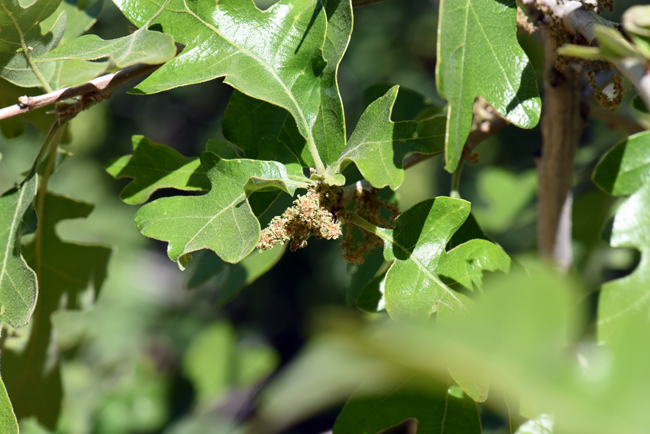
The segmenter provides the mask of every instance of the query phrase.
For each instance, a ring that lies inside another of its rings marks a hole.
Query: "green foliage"
[[[103,1],[0,0],[0,104],[10,107],[19,99],[25,118],[1,121],[2,134],[15,140],[1,141],[0,186],[0,296],[1,350],[0,432],[125,434],[136,431],[169,434],[284,432],[301,420],[347,400],[334,425],[334,433],[376,433],[414,418],[419,433],[481,433],[481,421],[505,420],[496,432],[646,433],[650,427],[646,406],[650,365],[649,286],[650,132],[638,133],[620,142],[600,160],[591,178],[609,195],[627,197],[604,232],[612,247],[633,249],[613,252],[587,235],[606,215],[613,200],[594,195],[584,173],[576,173],[574,217],[576,258],[571,280],[521,254],[532,245],[532,201],[537,187],[531,161],[533,134],[510,128],[479,149],[480,165],[472,166],[475,137],[493,135],[491,121],[503,121],[478,96],[514,125],[530,130],[540,121],[541,105],[532,64],[541,71],[541,51],[533,39],[515,32],[525,18],[513,0],[440,1],[437,16],[428,4],[404,1],[363,8],[379,24],[363,33],[351,64],[345,58],[355,24],[353,10],[374,0],[165,0],[113,0],[135,27],[125,35],[126,22],[91,29],[104,5]],[[637,5],[623,15],[624,34],[614,25],[592,27],[599,46],[566,45],[558,52],[587,59],[628,62],[646,73],[650,56],[650,7]],[[132,96],[116,95],[112,123],[98,115],[70,120],[108,94],[89,85],[47,113],[37,111],[28,98],[87,81],[110,71],[117,86],[135,78],[142,63],[158,68],[130,92],[147,95],[215,80],[215,84],[149,97],[143,106]],[[592,124],[575,161],[591,168],[612,136]],[[137,233],[166,243],[167,256],[190,274],[183,292],[177,270],[170,271]],[[395,76],[376,54],[392,48],[421,64],[419,76],[406,61]],[[603,284],[596,315],[589,294],[603,282],[602,271],[622,278]],[[125,179],[119,201],[111,196],[102,167],[116,180]],[[548,16],[537,21],[562,41],[561,23]],[[406,171],[419,161],[444,152],[445,175],[437,159]],[[305,323],[316,336],[292,362],[305,336]],[[382,82],[357,78],[359,63]],[[630,104],[643,117],[647,101],[637,96]],[[132,154],[120,156],[125,135],[132,136]],[[176,149],[124,130],[134,128],[163,143],[175,143]],[[37,152],[37,135],[25,122],[48,134]],[[222,89],[217,79],[233,88],[227,107]],[[324,240],[342,236],[341,251]],[[71,139],[70,148],[59,148],[60,138]],[[599,342],[589,333],[596,322]],[[322,320],[309,322],[314,311]]]
[[[598,165],[593,176],[594,182],[605,191],[616,196],[632,196],[621,205],[613,219],[608,236],[608,240],[612,247],[632,247],[641,251],[642,261],[634,272],[625,278],[609,282],[602,287],[600,295],[598,317],[599,338],[609,343],[622,323],[626,325],[628,316],[643,310],[648,306],[648,293],[650,274],[647,263],[650,245],[648,204],[650,200],[650,178],[648,172],[647,162],[650,143],[650,133],[644,132],[630,137],[617,145],[605,155]]]
[[[3,13],[0,17],[0,33],[2,33],[2,45],[0,45],[0,63],[4,66],[0,71],[0,76],[12,83],[22,87],[35,87],[42,86],[52,78],[55,72],[55,64],[50,62],[40,65],[35,65],[34,58],[46,53],[57,45],[63,35],[66,25],[66,15],[61,13],[52,27],[46,34],[42,34],[39,23],[52,15],[59,6],[61,0],[39,0],[24,8],[18,0],[3,0],[0,4]]]
[[[1,379],[0,380],[0,427],[2,431],[8,434],[18,434],[18,426],[14,412],[5,387]]]
[[[125,177],[133,177],[133,181],[125,187],[120,196],[125,203],[132,204],[140,204],[146,202],[155,191],[162,188],[174,188],[187,191],[194,191],[209,190],[210,183],[203,170],[199,158],[185,157],[173,149],[166,146],[154,143],[142,136],[134,136],[132,140],[133,144],[133,154],[120,157],[109,162],[106,168],[107,172],[117,179]]]
[[[446,120],[442,117],[436,117],[418,122],[411,121],[394,123],[390,120],[391,112],[396,100],[398,90],[397,86],[389,90],[386,95],[373,102],[365,111],[353,133],[338,159],[337,164],[330,166],[331,176],[345,168],[349,162],[354,161],[365,179],[378,189],[387,186],[394,190],[401,184],[404,178],[402,167],[403,160],[408,154],[416,152],[431,154],[443,152],[444,124]]]
[[[204,251],[200,258],[195,261],[196,265],[193,274],[188,283],[188,287],[193,288],[206,283],[210,279],[215,278],[219,280],[218,304],[222,306],[232,299],[245,287],[251,284],[268,271],[280,260],[285,250],[285,246],[277,246],[269,250],[260,251],[256,254],[251,254],[235,265],[226,263],[211,251]]]
[[[78,309],[83,308],[83,299],[89,297],[85,294],[90,289],[95,299],[106,277],[106,269],[111,250],[105,247],[70,243],[60,240],[54,228],[61,220],[87,217],[94,206],[62,196],[48,194],[42,206],[51,211],[44,214],[45,218],[39,222],[40,228],[35,240],[23,249],[29,265],[37,272],[39,286],[38,309],[34,316],[30,336],[24,351],[6,350],[2,352],[2,367],[7,379],[6,385],[18,417],[35,416],[45,427],[53,429],[58,418],[63,391],[59,371],[59,358],[57,352],[50,350],[52,343],[52,325],[49,317],[59,308]],[[42,397],[36,401],[33,394]]]
[[[396,425],[410,418],[418,419],[418,432],[429,433],[439,432],[450,433],[481,433],[481,426],[476,404],[461,391],[447,385],[431,383],[415,376],[396,387],[386,390],[375,396],[353,396],[348,402],[337,419],[333,432],[337,434],[352,434],[357,433],[364,434],[379,433],[387,427]]]
[[[391,230],[383,229],[377,234],[385,241],[384,258],[392,263],[385,280],[385,295],[387,312],[394,318],[407,318],[420,322],[426,322],[431,314],[441,309],[457,312],[461,312],[466,309],[467,297],[457,290],[463,288],[473,291],[475,285],[481,287],[482,271],[509,271],[510,259],[499,247],[485,240],[472,240],[446,252],[445,247],[453,234],[469,216],[469,203],[456,199],[441,197],[417,204],[398,218],[395,223],[396,227]]]
[[[216,323],[203,330],[190,344],[184,359],[184,373],[192,381],[198,392],[198,403],[200,407],[206,407],[210,402],[223,399],[223,395],[229,388],[253,385],[266,376],[274,369],[277,362],[274,354],[269,348],[257,347],[236,346],[234,331],[228,323]]]
[[[2,230],[1,242],[3,247],[0,259],[2,265],[0,269],[0,302],[3,307],[0,317],[1,321],[15,327],[19,327],[26,324],[34,309],[36,301],[37,287],[36,274],[27,264],[21,253],[21,236],[35,231],[36,219],[33,209],[33,201],[38,177],[33,170],[21,186],[13,188],[0,196],[0,219]]]
[[[127,36],[113,40],[105,41],[95,35],[87,35],[74,39],[39,57],[35,62],[42,62],[62,60],[95,60],[107,58],[107,69],[117,68],[121,69],[138,63],[153,64],[162,64],[172,59],[176,51],[173,38],[161,33],[147,30],[143,28]]]
[[[338,95],[321,99],[321,85],[326,93],[336,89],[335,80],[337,58],[342,56],[347,40],[339,35],[326,37],[326,13],[321,4],[314,0],[284,1],[263,12],[257,9],[252,1],[224,1],[216,5],[207,1],[190,5],[172,1],[152,23],[170,31],[179,42],[188,44],[183,53],[165,65],[135,89],[137,93],[149,94],[225,76],[225,82],[247,94],[285,108],[293,115],[300,133],[305,137],[316,166],[322,171],[322,163],[316,149],[325,155],[338,153],[334,146],[341,146],[342,140],[330,138],[345,132],[343,128],[334,133],[331,114],[324,115],[323,111],[336,110],[341,103]],[[143,10],[157,13],[157,5],[146,1],[136,2],[117,1],[118,5],[128,18],[139,25],[143,25]],[[340,125],[344,119],[334,113]],[[325,55],[331,59],[329,69]],[[342,48],[333,44],[345,44]],[[321,133],[316,137],[315,129]],[[327,37],[328,47],[324,48]]]
[[[136,217],[136,225],[144,235],[169,242],[168,253],[170,258],[184,268],[187,253],[206,248],[215,251],[225,262],[237,263],[250,253],[260,239],[260,227],[248,199],[251,193],[264,189],[275,188],[293,194],[298,187],[305,187],[309,180],[303,176],[297,158],[293,156],[294,162],[288,161],[286,165],[275,161],[261,161],[241,159],[223,159],[214,154],[207,152],[201,156],[201,164],[213,187],[206,196],[162,198],[141,208]],[[284,146],[281,142],[269,140],[268,146]]]
[[[538,123],[541,112],[541,103],[532,66],[516,39],[516,5],[514,1],[495,2],[491,0],[452,2],[442,0],[440,7],[441,18],[439,28],[436,75],[439,92],[449,103],[445,149],[446,170],[453,171],[457,167],[463,147],[470,131],[472,116],[472,105],[476,96],[482,96],[500,113],[514,124],[523,128],[532,128]]]

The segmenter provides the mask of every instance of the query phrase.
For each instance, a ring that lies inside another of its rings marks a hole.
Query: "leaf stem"
[[[359,227],[372,234],[377,236],[386,242],[394,244],[394,240],[389,236],[380,228],[369,222],[358,215],[350,211],[346,210],[342,210],[338,212],[338,216],[342,219],[347,223],[353,224]]]
[[[48,83],[42,75],[31,57],[30,52],[30,48],[26,45],[23,33],[18,23],[11,12],[2,4],[2,7],[8,15],[12,21],[20,37],[21,46],[23,50],[24,55],[30,66],[32,70],[37,77],[41,84],[44,90],[48,93],[52,92],[52,90]]]
[[[319,175],[323,175],[325,173],[326,169],[321,159],[314,141],[312,136],[308,141],[308,148],[312,158],[314,161],[316,170]]]
[[[459,191],[460,182],[462,171],[464,164],[464,158],[461,158],[457,167],[453,173],[452,178],[452,182],[450,194],[450,198],[461,199]]]

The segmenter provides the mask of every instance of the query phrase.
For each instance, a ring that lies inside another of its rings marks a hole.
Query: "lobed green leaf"
[[[463,200],[444,197],[440,197],[419,203],[395,219],[395,229],[379,229],[378,235],[385,241],[384,256],[386,260],[392,262],[385,279],[385,291],[386,309],[392,318],[405,318],[419,322],[425,322],[433,312],[442,307],[452,312],[462,312],[466,309],[467,297],[456,290],[463,288],[473,291],[474,285],[481,287],[482,271],[509,271],[510,259],[501,248],[485,240],[473,240],[460,245],[446,253],[445,248],[452,236],[469,216],[470,204]]]
[[[394,86],[382,97],[371,104],[364,112],[346,146],[342,152],[336,164],[328,168],[328,173],[334,175],[346,167],[349,162],[354,162],[363,176],[376,188],[381,188],[387,186],[394,190],[400,186],[404,178],[404,172],[402,166],[404,158],[411,153],[418,152],[435,154],[443,151],[445,132],[445,117],[436,117],[418,122],[413,121],[397,122],[391,122],[391,111],[397,97],[398,86]]]
[[[259,223],[251,207],[248,198],[254,191],[279,189],[293,195],[297,188],[306,186],[309,180],[303,176],[301,167],[295,156],[292,164],[285,165],[275,161],[265,161],[241,159],[223,159],[207,151],[201,157],[201,163],[212,185],[210,192],[203,196],[185,197],[170,197],[159,199],[141,208],[136,215],[136,226],[144,235],[169,242],[168,253],[170,259],[177,261],[182,268],[185,255],[194,251],[206,248],[214,251],[226,262],[237,263],[250,253],[258,242],[261,232]],[[268,136],[269,146],[284,146],[280,141],[272,142]]]
[[[524,128],[533,128],[538,122],[542,110],[534,72],[528,58],[518,43],[516,33],[517,8],[515,0],[464,0],[458,1],[442,0],[440,4],[437,53],[436,80],[439,94],[449,102],[445,148],[446,169],[451,172],[456,168],[471,127],[473,102],[477,96],[482,96],[501,114],[517,126]]]

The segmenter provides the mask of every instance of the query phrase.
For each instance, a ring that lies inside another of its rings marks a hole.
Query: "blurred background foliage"
[[[185,155],[200,155],[208,138],[223,138],[220,122],[232,90],[218,80],[150,96],[133,96],[120,89],[110,99],[75,118],[70,127],[70,142],[63,147],[73,155],[50,180],[50,190],[96,205],[88,219],[67,220],[57,226],[59,236],[68,242],[97,243],[113,248],[107,278],[95,306],[83,311],[58,311],[53,317],[57,345],[62,349],[63,406],[56,432],[71,434],[190,433],[220,433],[230,429],[231,421],[244,420],[255,411],[256,396],[268,377],[292,360],[310,337],[312,316],[327,307],[346,307],[346,291],[354,267],[343,262],[337,242],[311,240],[307,248],[283,255],[269,272],[255,279],[245,267],[223,267],[210,255],[199,255],[187,271],[181,272],[166,257],[164,244],[147,239],[137,232],[133,220],[136,209],[119,201],[119,193],[129,180],[114,181],[103,169],[107,161],[131,152],[131,135],[141,134],[158,143],[168,144]],[[413,118],[413,104],[427,104],[431,113],[445,111],[445,101],[438,97],[435,86],[437,0],[392,0],[356,10],[353,36],[339,74],[349,133],[366,105],[379,94],[376,85],[400,84],[403,110],[396,110],[394,120]],[[478,147],[479,162],[465,166],[460,191],[472,204],[474,215],[487,234],[515,256],[535,251],[535,159],[541,146],[540,129],[523,130],[510,126]],[[581,305],[594,316],[597,289],[604,281],[630,273],[639,259],[636,251],[610,248],[598,236],[620,201],[597,190],[589,178],[598,158],[637,125],[650,126],[650,119],[628,107],[629,96],[614,116],[620,121],[602,121],[592,96],[586,95],[593,113],[576,158],[573,220],[575,261],[574,277],[582,288]],[[410,168],[397,194],[401,211],[422,200],[449,193],[451,176],[444,171],[441,155]],[[10,188],[30,166],[42,140],[43,133],[27,125],[23,134],[13,138],[0,137],[0,192]],[[89,31],[106,39],[122,36],[135,29],[111,2],[105,2],[99,22]],[[285,431],[304,434],[324,432],[332,428],[340,405]],[[519,35],[541,81],[542,54],[537,36]],[[20,347],[28,334],[28,328],[11,331],[5,345]],[[482,416],[486,431],[503,429],[504,422],[486,411]],[[21,431],[26,434],[47,433],[35,420],[22,420]],[[197,263],[214,263],[214,273],[192,277]],[[264,217],[280,213],[292,199],[284,197]],[[618,20],[627,6],[620,0],[611,19]],[[425,95],[409,101],[406,87]],[[273,4],[274,0],[255,0],[261,9]],[[4,124],[5,136],[15,130]],[[161,190],[154,198],[168,194]],[[593,328],[583,332],[593,336]]]

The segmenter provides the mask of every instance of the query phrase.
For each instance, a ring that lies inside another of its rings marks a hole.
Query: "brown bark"
[[[567,269],[571,263],[571,197],[570,192],[572,185],[574,156],[584,125],[584,119],[580,109],[580,92],[581,88],[580,71],[569,65],[562,71],[556,70],[556,47],[551,30],[547,27],[541,28],[545,62],[543,114],[541,124],[543,142],[541,158],[538,165],[538,235],[539,251],[542,256],[551,259],[562,269]]]

